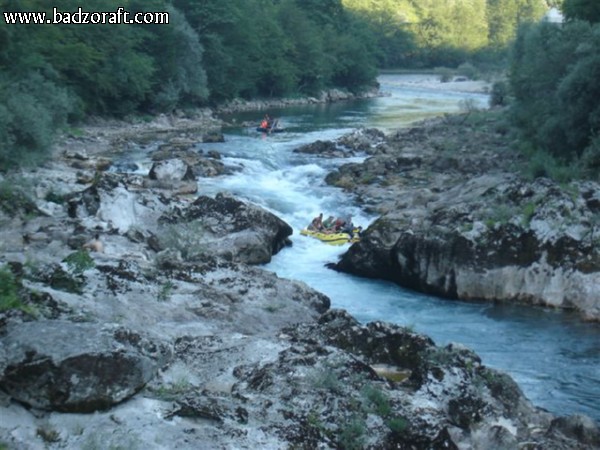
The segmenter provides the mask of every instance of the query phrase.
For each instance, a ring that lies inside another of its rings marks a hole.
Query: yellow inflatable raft
[[[318,239],[325,243],[332,245],[342,245],[348,243],[358,242],[359,240],[358,233],[354,233],[354,237],[347,233],[327,233],[316,231],[309,230],[305,228],[300,231],[300,235],[309,236]]]

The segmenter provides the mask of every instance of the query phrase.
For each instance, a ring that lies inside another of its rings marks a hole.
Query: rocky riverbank
[[[494,114],[452,116],[431,120],[413,128],[398,131],[387,136],[377,132],[360,132],[343,138],[336,144],[352,151],[365,151],[372,155],[362,163],[346,164],[326,178],[328,182],[352,192],[364,207],[381,215],[364,234],[360,242],[352,246],[335,267],[339,270],[369,277],[387,279],[409,288],[453,299],[513,302],[562,308],[577,311],[587,320],[600,321],[600,187],[597,182],[583,181],[560,184],[543,177],[529,179],[519,169],[526,164],[512,146],[506,128]]]
[[[0,224],[0,294],[5,302],[0,315],[0,447],[12,449],[68,448],[73,449],[355,448],[546,449],[592,449],[600,446],[599,426],[584,416],[556,417],[532,405],[509,376],[484,366],[477,355],[456,343],[443,348],[409,329],[380,322],[362,325],[343,311],[330,309],[329,298],[300,282],[283,279],[258,267],[287,244],[292,228],[273,214],[223,193],[212,198],[202,195],[202,178],[236,170],[222,163],[218,154],[199,151],[196,145],[206,139],[218,139],[218,124],[208,111],[197,117],[162,117],[136,127],[105,123],[64,138],[52,161],[35,170],[1,177]],[[121,171],[122,155],[159,136],[162,144],[152,151],[152,168]],[[386,137],[362,133],[347,140],[359,150],[391,155]],[[375,192],[354,190],[372,207],[381,207]],[[424,164],[396,155],[394,168]],[[369,243],[378,228],[375,224],[364,239]]]

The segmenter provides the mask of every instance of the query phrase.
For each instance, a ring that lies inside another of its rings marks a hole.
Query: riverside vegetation
[[[0,169],[45,158],[57,131],[66,128],[76,134],[78,123],[94,116],[145,118],[149,115],[187,111],[239,98],[318,95],[322,90],[336,87],[356,93],[374,85],[377,68],[429,69],[443,66],[457,68],[470,77],[481,76],[478,68],[504,70],[515,34],[529,23],[538,23],[550,6],[562,6],[569,22],[562,26],[548,24],[520,34],[511,71],[511,91],[515,93],[519,107],[516,121],[534,150],[557,157],[555,148],[583,146],[574,153],[593,166],[595,150],[580,154],[589,144],[595,129],[593,105],[597,45],[594,40],[597,16],[593,8],[578,0],[479,0],[472,2],[341,0],[234,0],[220,4],[207,0],[178,0],[126,1],[104,0],[85,7],[89,11],[114,11],[121,6],[131,11],[169,12],[169,25],[122,26],[98,25],[91,27],[69,24],[28,26],[0,24]],[[1,12],[35,11],[51,13],[51,6],[41,0],[0,0]],[[80,6],[75,0],[62,1],[60,9],[73,12]],[[553,40],[553,52],[545,51],[546,34]]]

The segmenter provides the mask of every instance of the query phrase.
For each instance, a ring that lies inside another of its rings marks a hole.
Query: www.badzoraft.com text
[[[54,7],[52,13],[40,12],[3,12],[5,24],[80,24],[84,25],[89,24],[169,24],[169,12],[144,12],[130,13],[120,6],[116,11],[108,12],[92,12],[84,11],[81,7],[75,12],[60,11]]]

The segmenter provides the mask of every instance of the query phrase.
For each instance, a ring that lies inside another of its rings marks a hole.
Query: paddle
[[[278,120],[276,119],[274,119],[270,128],[269,129],[268,134],[270,134],[273,129],[274,129],[277,124]]]

